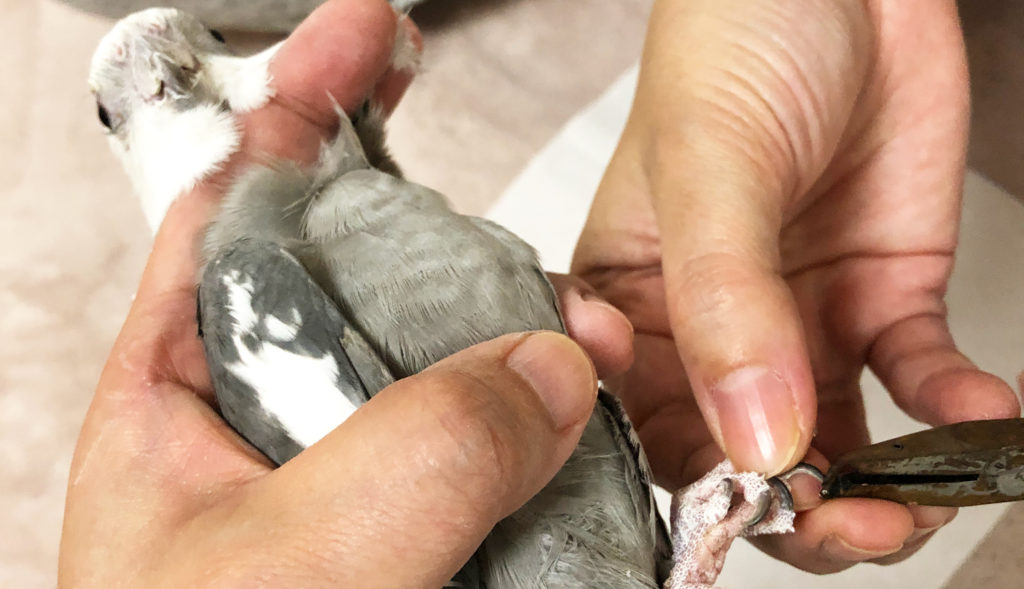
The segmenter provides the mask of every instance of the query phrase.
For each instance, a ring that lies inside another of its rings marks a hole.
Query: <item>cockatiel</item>
[[[354,124],[340,110],[338,138],[323,147],[319,164],[306,169],[285,163],[254,167],[234,179],[204,240],[199,287],[200,328],[221,413],[241,435],[279,465],[321,438],[382,388],[466,347],[507,333],[543,329],[566,333],[555,294],[531,247],[493,222],[452,212],[441,193],[402,179],[383,149],[382,116],[373,108],[364,108]],[[237,112],[262,106],[272,94],[266,69],[276,47],[247,59],[231,56],[218,35],[184,12],[153,8],[125,18],[102,41],[93,59],[90,82],[113,147],[132,179],[155,228],[173,197],[210,173],[238,147]],[[530,502],[497,525],[451,586],[497,589],[532,587],[657,587],[665,577],[670,553],[667,536],[652,499],[649,470],[637,440],[617,400],[602,391],[577,449],[554,479]],[[414,53],[407,38],[397,38],[393,67],[408,66]]]

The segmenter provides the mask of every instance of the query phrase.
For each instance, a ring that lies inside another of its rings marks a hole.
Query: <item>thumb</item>
[[[775,474],[795,462],[808,448],[817,409],[799,311],[780,271],[780,235],[783,222],[826,167],[850,115],[865,70],[853,40],[864,35],[863,15],[830,12],[817,2],[774,3],[727,0],[723,2],[656,3],[629,127],[621,145],[637,145],[657,219],[669,319],[677,347],[697,400],[714,437],[739,469]],[[823,26],[808,32],[807,19]]]
[[[333,432],[270,475],[246,505],[245,516],[272,523],[259,541],[265,552],[245,550],[260,562],[269,562],[267,551],[305,561],[282,564],[284,573],[329,577],[341,586],[434,587],[444,584],[470,557],[497,522],[517,509],[547,484],[575,448],[596,399],[597,381],[593,366],[582,350],[567,337],[549,332],[505,336],[470,348],[412,377],[400,381],[381,392]]]

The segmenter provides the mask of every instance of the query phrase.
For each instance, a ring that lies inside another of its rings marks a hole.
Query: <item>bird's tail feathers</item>
[[[391,156],[386,144],[386,122],[387,116],[383,107],[379,104],[372,100],[368,100],[352,118],[352,124],[364,150],[371,166],[381,171],[397,177],[402,177],[402,172]]]
[[[385,114],[382,107],[368,101],[350,118],[333,97],[329,96],[334,106],[338,119],[338,127],[335,139],[322,143],[319,157],[312,180],[312,186],[315,190],[325,185],[334,179],[348,172],[361,169],[373,168],[400,177],[401,173],[389,154],[385,145]]]
[[[321,145],[318,164],[314,167],[313,185],[314,189],[322,186],[341,175],[354,170],[370,168],[370,163],[352,122],[333,96],[329,96],[333,104],[338,117],[338,129],[335,138],[330,141],[326,141]]]

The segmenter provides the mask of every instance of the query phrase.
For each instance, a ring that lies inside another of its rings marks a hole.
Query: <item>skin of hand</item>
[[[953,345],[943,300],[957,243],[969,107],[965,58],[955,3],[949,0],[655,0],[635,102],[620,143],[601,184],[575,255],[573,270],[628,315],[636,330],[634,366],[610,385],[621,396],[639,432],[660,483],[673,490],[694,480],[725,454],[741,469],[776,474],[804,458],[826,468],[827,459],[869,442],[859,381],[865,367],[872,369],[904,412],[929,424],[1018,416],[1021,407],[1007,384],[980,370]],[[908,556],[956,512],[854,498],[817,503],[812,485],[802,485],[797,533],[757,541],[760,548],[805,570],[831,573],[861,561],[893,562]]]
[[[61,586],[198,586],[257,582],[275,586],[437,587],[445,582],[462,566],[497,521],[516,509],[548,482],[574,448],[594,404],[598,373],[623,372],[632,360],[632,330],[626,318],[576,279],[553,276],[571,333],[594,358],[564,336],[551,333],[514,334],[475,346],[381,392],[328,436],[276,471],[217,416],[195,318],[195,274],[199,236],[234,170],[265,157],[313,162],[322,139],[329,137],[335,115],[329,93],[345,108],[355,108],[370,91],[387,107],[395,106],[410,79],[386,70],[397,19],[384,0],[331,0],[318,9],[288,40],[271,67],[277,96],[264,108],[241,116],[244,145],[225,171],[177,199],[162,224],[133,305],[111,353],[83,427],[71,469],[59,566]]]

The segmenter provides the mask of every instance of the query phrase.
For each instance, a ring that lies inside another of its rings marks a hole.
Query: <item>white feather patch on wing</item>
[[[240,337],[234,337],[240,353],[240,360],[226,366],[235,376],[253,388],[257,393],[259,406],[279,421],[289,436],[304,447],[314,444],[347,419],[357,409],[336,389],[337,372],[335,361],[328,353],[320,358],[305,356],[281,348],[266,342],[261,343],[256,352],[251,352],[242,342]]]
[[[289,324],[273,316],[268,316],[265,320],[265,325],[270,336],[278,340],[294,340],[301,326],[300,324]]]
[[[241,134],[233,115],[216,106],[204,105],[180,112],[162,104],[139,109],[129,121],[127,149],[112,136],[110,142],[112,150],[121,160],[131,179],[151,228],[155,233],[171,204],[178,195],[194,187],[198,182],[219,169],[238,148]]]
[[[224,277],[223,282],[228,292],[228,311],[234,322],[235,327],[234,334],[250,332],[256,327],[257,318],[251,304],[251,300],[254,288],[251,280],[247,277],[243,277],[239,271],[233,269],[228,275]]]
[[[251,331],[259,319],[252,309],[252,282],[239,280],[235,273],[223,279],[229,293],[228,311],[236,321],[231,338],[239,355],[238,360],[225,366],[233,375],[256,391],[258,404],[270,415],[277,419],[289,436],[304,447],[314,444],[347,419],[357,408],[337,388],[338,368],[335,360],[328,352],[319,358],[284,349],[267,341],[259,342],[254,352],[242,339]],[[279,319],[268,316],[266,326],[272,332],[277,328],[271,319],[285,327],[290,327]]]

